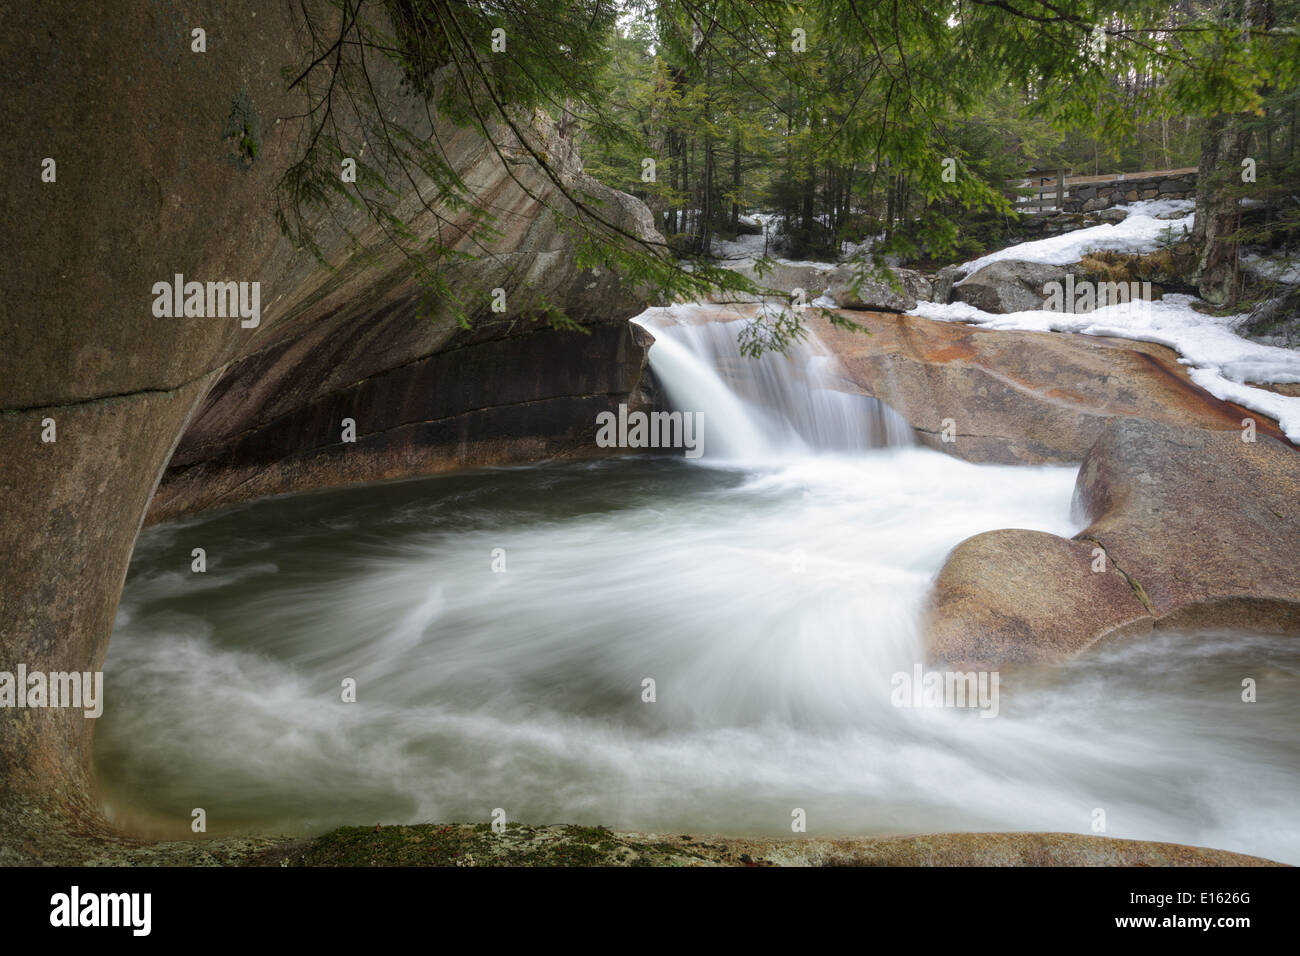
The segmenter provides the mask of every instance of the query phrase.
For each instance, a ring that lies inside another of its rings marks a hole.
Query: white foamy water
[[[498,806],[513,820],[694,832],[789,834],[792,808],[804,808],[813,836],[1000,829],[1089,832],[1094,808],[1105,808],[1110,835],[1203,844],[1298,861],[1297,653],[1287,641],[1211,636],[1149,639],[1091,654],[1070,667],[1003,674],[998,717],[984,720],[977,710],[903,709],[891,705],[891,677],[924,659],[917,622],[931,580],[951,546],[979,531],[1014,526],[1070,535],[1073,468],[977,467],[923,448],[885,444],[896,422],[887,408],[815,394],[832,378],[816,346],[759,370],[740,364],[716,329],[683,331],[655,322],[654,372],[679,404],[706,414],[705,459],[608,460],[493,470],[284,498],[146,531],[138,545],[106,667],[106,710],[97,733],[96,763],[110,813],[134,825],[187,831],[192,807],[205,807],[211,833],[246,828],[316,831],[340,823],[486,821]],[[1242,676],[1260,681],[1260,703],[1239,703]],[[207,549],[209,572],[189,573],[191,548]],[[357,703],[341,703],[340,683],[357,680]],[[656,702],[642,701],[644,680],[655,681]]]
[[[791,347],[786,354],[768,352],[757,359],[742,356],[737,339],[748,320],[742,317],[729,322],[705,321],[720,310],[688,305],[649,309],[634,320],[657,336],[651,351],[651,367],[675,408],[703,413],[706,423],[705,458],[768,463],[827,451],[864,451],[875,447],[914,445],[913,430],[901,415],[874,399],[837,390],[836,360],[813,333]]]

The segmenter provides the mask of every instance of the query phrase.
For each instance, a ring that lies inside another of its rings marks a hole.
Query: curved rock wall
[[[458,463],[487,463],[582,452],[596,411],[635,397],[647,343],[622,322],[644,304],[614,276],[573,269],[570,242],[541,207],[561,200],[551,180],[518,148],[499,153],[474,132],[429,121],[423,104],[404,95],[392,72],[378,77],[391,114],[431,135],[493,214],[499,235],[482,258],[448,267],[450,284],[482,303],[473,335],[442,314],[422,315],[413,270],[362,213],[345,207],[321,217],[318,238],[332,271],[283,238],[274,218],[276,183],[301,150],[307,98],[287,91],[282,69],[303,64],[310,54],[296,3],[167,1],[110,11],[75,2],[39,3],[10,18],[0,46],[11,79],[4,98],[4,162],[12,177],[0,201],[10,254],[0,264],[0,496],[8,512],[0,526],[0,670],[99,670],[134,540],[164,469],[172,463],[150,519],[307,486],[424,473]],[[70,709],[0,708],[0,859],[57,859],[61,833],[103,837],[88,770],[93,721]],[[153,285],[177,274],[189,280],[261,283],[261,322],[245,328],[238,318],[155,317]],[[563,179],[604,201],[603,212],[631,233],[654,235],[649,210],[583,176],[573,150],[537,115],[526,130]],[[540,291],[591,330],[589,335],[542,328],[518,310],[490,314],[487,289],[504,288],[508,304]],[[418,232],[440,227],[420,201],[438,193],[418,178],[399,210]],[[342,442],[342,418],[356,420],[357,442]],[[233,116],[256,147],[228,135]],[[206,31],[206,52],[190,47],[195,27]],[[46,158],[55,160],[53,183],[41,180]],[[437,208],[445,230],[460,214]],[[327,19],[332,8],[323,1],[310,5]]]

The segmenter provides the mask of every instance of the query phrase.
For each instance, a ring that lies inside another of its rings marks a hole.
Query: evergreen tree
[[[972,210],[1010,217],[1007,184],[1032,160],[1057,162],[1092,171],[1200,161],[1197,229],[1202,293],[1219,303],[1236,296],[1235,250],[1242,238],[1236,177],[1247,146],[1263,148],[1269,187],[1260,194],[1284,205],[1279,182],[1294,182],[1295,96],[1300,57],[1295,0],[1123,0],[894,0],[814,0],[799,6],[771,0],[534,0],[387,0],[391,37],[361,15],[360,0],[338,0],[333,23],[312,25],[318,49],[291,82],[307,84],[318,103],[304,157],[282,182],[282,226],[310,246],[309,211],[341,198],[363,205],[424,272],[432,296],[456,310],[455,295],[439,280],[438,262],[456,251],[408,231],[392,208],[417,168],[436,184],[435,205],[469,216],[476,237],[490,238],[491,222],[433,145],[392,121],[374,95],[368,72],[381,56],[396,65],[442,116],[477,129],[493,143],[517,136],[531,110],[546,109],[581,147],[594,175],[647,201],[666,239],[663,244],[620,233],[589,197],[570,195],[544,156],[533,157],[566,197],[555,213],[573,235],[580,263],[615,270],[665,297],[699,297],[715,286],[756,291],[756,285],[707,259],[713,238],[742,228],[741,215],[760,206],[777,214],[779,251],[792,256],[837,257],[844,242],[874,237],[871,266],[880,268],[891,256],[941,258],[969,252],[959,226]],[[353,185],[341,185],[333,170],[362,140],[378,144]],[[509,38],[504,51],[492,53],[494,30]],[[561,323],[564,317],[543,302],[538,313]],[[1293,221],[1294,211],[1277,210],[1270,222]],[[340,121],[346,114],[372,117],[364,124]]]

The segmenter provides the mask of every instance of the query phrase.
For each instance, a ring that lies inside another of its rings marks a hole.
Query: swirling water
[[[205,808],[210,834],[250,829],[312,832],[342,823],[486,821],[498,806],[513,820],[694,832],[789,834],[792,809],[804,809],[811,835],[1004,829],[1089,832],[1100,808],[1110,835],[1211,845],[1299,863],[1300,654],[1287,639],[1216,634],[1162,635],[1104,645],[1066,666],[1003,672],[996,719],[972,709],[894,707],[891,678],[925,660],[917,623],[933,576],[951,547],[978,531],[1021,526],[1070,536],[1083,525],[1070,507],[1075,468],[975,466],[908,443],[894,413],[859,396],[827,394],[834,368],[814,342],[757,370],[731,356],[727,330],[682,327],[655,315],[654,371],[678,407],[702,411],[708,426],[703,460],[629,458],[487,470],[272,499],[147,530],[138,542],[106,665],[107,706],[96,735],[96,767],[108,813],[145,833],[188,835],[191,809]],[[1258,682],[1258,702],[1241,702],[1242,678]],[[189,570],[194,547],[206,549],[208,571]],[[341,700],[346,678],[356,680],[356,703]]]

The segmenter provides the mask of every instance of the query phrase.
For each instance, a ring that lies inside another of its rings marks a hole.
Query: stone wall
[[[1069,186],[1069,195],[1063,202],[1064,212],[1091,212],[1120,204],[1152,199],[1195,199],[1197,175],[1194,171],[1174,175],[1135,179],[1119,178],[1107,181],[1083,183]]]

